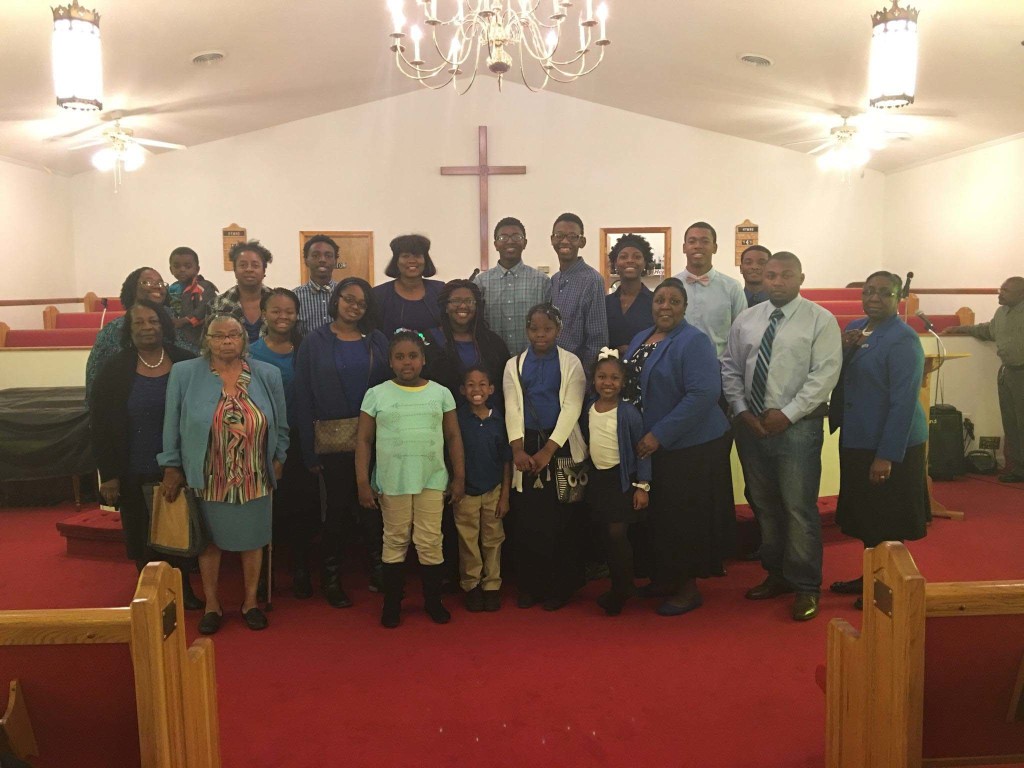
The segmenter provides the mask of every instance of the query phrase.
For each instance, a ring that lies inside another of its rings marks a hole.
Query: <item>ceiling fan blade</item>
[[[817,137],[815,138],[795,141],[782,144],[781,146],[785,147],[789,147],[798,145],[825,141],[822,137]]]
[[[828,140],[823,142],[818,146],[809,151],[809,154],[816,154],[830,148],[830,147],[834,146],[834,141]]]
[[[108,139],[104,137],[74,145],[68,148],[69,151],[73,151],[81,149],[106,145],[110,143]]]
[[[160,141],[134,137],[132,140],[141,145],[162,148],[179,150],[188,149],[185,145]]]
[[[50,136],[45,139],[46,142],[55,142],[73,138],[87,132],[95,130],[99,130],[104,127],[100,124],[94,124],[92,125],[88,125],[66,133]]]

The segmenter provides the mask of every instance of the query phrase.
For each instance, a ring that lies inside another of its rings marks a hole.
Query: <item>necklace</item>
[[[163,363],[165,358],[165,351],[162,347],[160,357],[156,364],[149,364],[142,356],[140,352],[138,355],[138,360],[145,366],[150,369],[156,369],[160,367]]]

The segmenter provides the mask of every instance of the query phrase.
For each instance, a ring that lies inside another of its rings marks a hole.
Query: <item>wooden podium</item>
[[[969,353],[936,354],[926,353],[923,379],[919,393],[919,399],[927,419],[932,401],[932,373],[936,372],[946,361],[970,357]],[[932,480],[930,475],[926,475],[932,516],[961,521],[965,519],[965,513],[948,509],[934,497],[932,490]],[[927,469],[928,453],[928,447],[926,442],[925,465]]]

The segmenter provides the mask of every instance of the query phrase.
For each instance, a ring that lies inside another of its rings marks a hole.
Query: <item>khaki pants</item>
[[[441,523],[444,500],[442,491],[426,489],[417,494],[399,495],[395,496],[381,495],[380,500],[383,522],[383,543],[382,562],[387,563],[401,563],[405,560],[410,540],[414,543],[420,563],[424,565],[437,565],[443,563]]]
[[[467,592],[479,585],[485,591],[497,591],[501,585],[500,566],[501,546],[505,538],[502,520],[495,514],[501,491],[501,484],[481,496],[465,496],[455,508],[454,515],[459,541],[460,563],[460,586]]]

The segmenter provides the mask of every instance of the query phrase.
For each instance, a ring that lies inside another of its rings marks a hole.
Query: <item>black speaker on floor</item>
[[[934,480],[950,480],[964,473],[964,450],[963,415],[955,406],[944,404],[936,404],[929,409],[928,475]]]

